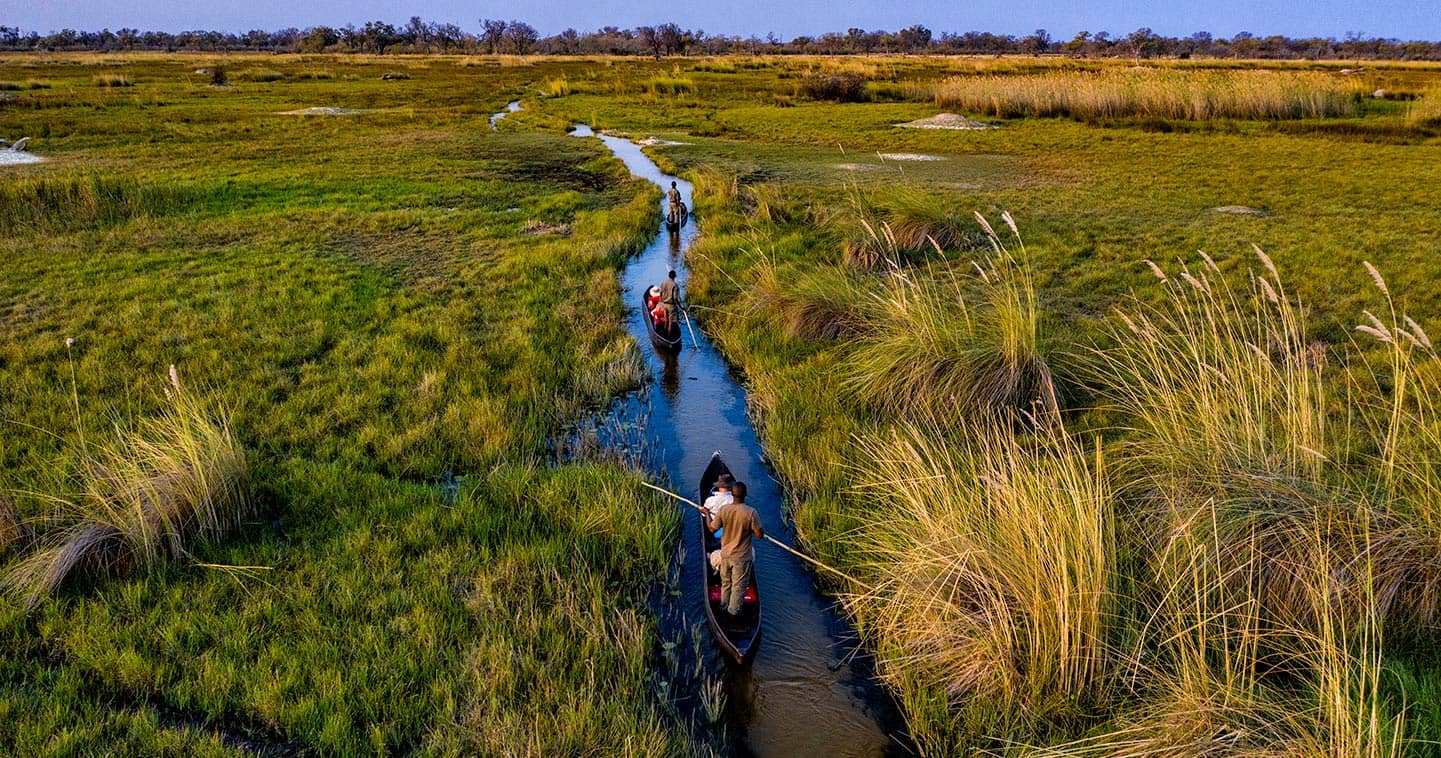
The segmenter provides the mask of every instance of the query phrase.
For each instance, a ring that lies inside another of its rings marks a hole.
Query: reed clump
[[[975,265],[979,296],[968,304],[966,286],[959,272],[949,268],[893,272],[868,302],[865,319],[869,325],[849,363],[843,385],[866,403],[885,413],[911,416],[919,414],[942,418],[1004,414],[1014,410],[1047,415],[1059,410],[1060,398],[1051,364],[1052,343],[1036,295],[1034,281],[1012,220],[1005,214],[1022,258],[1015,258],[983,217],[977,216],[993,245],[992,255]]]
[[[117,88],[134,86],[134,82],[127,77],[121,74],[103,74],[92,77],[92,83],[96,86],[104,88]]]
[[[696,91],[695,82],[691,79],[684,77],[674,76],[670,77],[655,77],[645,81],[643,85],[643,90],[653,96],[670,96],[691,94]]]
[[[1116,621],[1117,572],[1113,497],[1103,459],[1053,424],[1043,425],[1027,438],[996,425],[965,425],[951,432],[932,420],[859,440],[859,495],[867,500],[874,518],[853,543],[875,589],[847,598],[860,613],[882,659],[881,676],[904,693],[933,693],[931,703],[913,703],[939,719],[915,720],[917,742],[939,748],[958,738],[967,744],[986,735],[1025,740],[1094,716],[1115,683],[1107,640]]]
[[[239,79],[250,82],[265,83],[280,81],[286,78],[286,74],[282,72],[271,69],[247,69],[239,74]],[[220,70],[218,67],[213,70]]]
[[[754,279],[744,296],[745,305],[754,312],[771,319],[779,316],[786,334],[793,339],[808,340],[828,340],[859,335],[871,327],[864,315],[868,297],[862,283],[845,274],[829,275],[821,272],[797,273],[768,261],[757,265]]]
[[[1312,72],[1242,71],[1213,72],[1157,69],[1104,71],[1052,72],[1036,74],[963,76],[948,78],[931,86],[931,95],[938,106],[1001,118],[1024,117],[1069,117],[1085,119],[1152,118],[1193,120],[1232,119],[1274,120],[1349,116],[1356,113],[1360,96],[1359,84]]]
[[[227,415],[198,394],[181,385],[173,368],[166,402],[159,415],[143,419],[112,441],[84,450],[76,498],[56,500],[67,525],[36,538],[36,549],[14,565],[3,580],[4,589],[32,608],[77,574],[92,577],[117,576],[152,570],[168,560],[184,559],[195,545],[208,542],[237,527],[252,510],[247,453],[231,431]]]
[[[1441,127],[1441,88],[1433,88],[1423,92],[1418,98],[1409,104],[1406,115],[1406,122],[1408,126],[1423,128],[1432,128]]]
[[[850,195],[851,214],[841,217],[845,261],[862,270],[873,270],[921,255],[937,247],[946,250],[965,250],[986,247],[986,238],[974,233],[970,218],[950,211],[937,203],[933,195],[916,189],[896,188],[882,194],[868,195],[858,190]]]
[[[24,178],[5,183],[0,189],[0,231],[15,233],[25,230],[56,232],[114,224],[134,217],[167,215],[193,207],[201,194],[187,187],[159,182],[144,182],[132,179],[107,177],[95,173]]]

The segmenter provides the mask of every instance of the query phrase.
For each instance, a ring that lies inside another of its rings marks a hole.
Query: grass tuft
[[[92,77],[92,82],[95,86],[106,88],[117,88],[134,86],[134,82],[125,76],[120,74],[103,74]]]
[[[933,693],[935,698],[924,710],[944,712],[940,719],[918,721],[917,742],[939,748],[959,736],[1006,735],[1012,739],[1043,734],[1050,726],[1092,717],[1094,708],[1106,700],[1110,664],[1106,641],[1115,618],[1116,555],[1111,493],[1099,451],[1093,456],[1055,424],[1040,429],[1034,439],[1024,439],[996,426],[966,426],[949,437],[934,421],[861,440],[860,492],[872,504],[873,521],[854,541],[876,589],[853,597],[884,661],[882,676],[901,691]]]
[[[5,578],[4,587],[32,608],[77,572],[96,577],[122,575],[155,568],[167,559],[184,558],[194,544],[207,542],[237,526],[251,510],[249,471],[245,450],[232,435],[227,415],[178,382],[172,369],[172,387],[166,389],[168,403],[158,417],[142,419],[136,428],[85,454],[78,500],[61,504],[73,523],[41,538],[39,549],[16,564]]]
[[[1060,406],[1050,355],[1052,350],[1028,265],[1012,256],[987,224],[986,228],[995,249],[984,265],[976,264],[980,298],[968,305],[962,277],[952,269],[892,273],[868,304],[868,328],[849,364],[845,386],[883,413],[945,417],[1012,413],[1054,414]]]
[[[869,328],[864,316],[867,296],[860,283],[843,273],[829,276],[822,272],[799,275],[766,261],[753,270],[754,278],[745,292],[745,304],[752,310],[770,317],[779,316],[789,337],[802,340],[834,339],[857,336]]]

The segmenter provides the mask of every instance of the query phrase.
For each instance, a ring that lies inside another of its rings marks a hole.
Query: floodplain
[[[1441,69],[1422,65],[912,57],[700,59],[58,54],[0,56],[0,138],[30,137],[38,163],[0,167],[0,491],[6,594],[0,605],[0,748],[21,754],[83,751],[563,754],[691,754],[711,747],[691,705],[706,682],[664,671],[667,647],[647,600],[667,582],[681,515],[603,451],[560,451],[574,423],[649,379],[625,324],[617,272],[659,227],[657,196],[594,141],[566,136],[576,122],[639,140],[661,167],[693,181],[700,238],[687,254],[696,319],[745,378],[752,413],[805,549],[866,585],[816,581],[839,598],[904,714],[909,742],[926,754],[1038,750],[1045,754],[1425,755],[1441,736],[1441,689],[1433,654],[1441,597],[1439,367],[1427,333],[1440,309]],[[119,466],[196,425],[155,428],[184,402],[244,455],[221,491],[235,512],[200,529],[190,512],[146,526],[194,464]],[[48,586],[20,568],[92,526],[141,537],[98,545]]]

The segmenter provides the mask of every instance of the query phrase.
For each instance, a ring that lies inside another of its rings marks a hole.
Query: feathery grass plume
[[[990,238],[997,251],[981,270],[977,305],[968,307],[961,278],[950,268],[892,274],[868,304],[866,320],[871,325],[860,341],[842,385],[884,412],[949,417],[964,414],[990,415],[1015,410],[1053,414],[1061,405],[1049,359],[1054,348],[1045,329],[1029,267],[1014,258],[992,233]]]
[[[1215,560],[1205,529],[1178,532],[1173,541],[1142,547],[1154,552],[1152,563],[1171,566],[1175,571],[1159,579],[1162,589],[1145,622],[1145,632],[1159,643],[1131,661],[1133,690],[1141,694],[1142,704],[1101,733],[1036,752],[1054,756],[1250,755],[1390,757],[1403,754],[1407,745],[1403,712],[1392,716],[1381,689],[1382,621],[1367,598],[1358,606],[1334,603],[1338,576],[1326,523],[1318,519],[1298,541],[1295,568],[1297,599],[1310,606],[1313,622],[1305,628],[1276,627],[1266,618],[1260,598],[1235,599],[1229,589],[1237,585],[1235,569]],[[1242,540],[1233,547],[1264,557],[1268,548],[1258,540]],[[1225,521],[1226,515],[1212,508],[1194,512],[1197,523]],[[1370,560],[1365,559],[1349,567],[1364,578],[1358,585],[1369,586]],[[1243,561],[1253,573],[1262,562]]]
[[[914,188],[899,187],[880,192],[866,193],[855,187],[850,194],[851,215],[841,218],[847,262],[860,269],[873,270],[922,255],[931,250],[973,250],[985,244],[970,229],[969,219],[945,210],[933,195]]]
[[[1181,277],[1158,282],[1166,295],[1157,306],[1135,299],[1119,309],[1106,335],[1115,347],[1094,350],[1095,377],[1106,398],[1133,418],[1137,428],[1135,450],[1149,473],[1169,473],[1207,483],[1231,481],[1234,473],[1261,476],[1281,475],[1315,481],[1321,476],[1321,459],[1311,452],[1329,450],[1326,419],[1327,389],[1319,369],[1306,359],[1309,344],[1300,305],[1287,299],[1279,277],[1256,274],[1248,291],[1237,291],[1223,276],[1206,285],[1184,271]]]
[[[1206,284],[1186,275],[1159,283],[1166,295],[1156,306],[1134,300],[1106,330],[1110,348],[1094,350],[1093,370],[1103,396],[1129,417],[1125,480],[1137,508],[1135,538],[1142,546],[1187,540],[1217,564],[1228,594],[1220,609],[1258,603],[1272,622],[1304,626],[1313,614],[1297,600],[1298,572],[1307,531],[1319,518],[1333,524],[1336,540],[1350,544],[1355,525],[1349,493],[1337,491],[1327,456],[1332,444],[1327,427],[1328,404],[1332,399],[1318,365],[1311,359],[1300,306],[1286,298],[1281,281],[1268,272],[1251,274],[1251,286],[1238,292],[1224,276]],[[1171,574],[1184,575],[1192,569],[1171,567],[1167,553],[1151,568],[1167,587]]]
[[[1360,407],[1355,415],[1364,422],[1375,453],[1366,461],[1374,477],[1379,514],[1374,523],[1371,550],[1375,566],[1377,605],[1387,612],[1387,619],[1399,633],[1432,629],[1441,624],[1441,474],[1434,463],[1441,458],[1441,362],[1419,322],[1399,313],[1379,271],[1366,267],[1385,299],[1386,322],[1368,310],[1363,312],[1369,322],[1356,328],[1381,342],[1380,357],[1373,351],[1360,351],[1363,359],[1352,375],[1356,384],[1352,393]]]
[[[93,576],[121,575],[152,569],[167,560],[185,558],[191,545],[211,541],[239,524],[251,509],[249,471],[245,451],[232,434],[226,413],[214,410],[207,400],[176,383],[163,410],[155,417],[145,418],[107,444],[92,446],[84,458],[77,499],[60,501],[70,524],[39,539],[38,549],[14,566],[4,580],[4,589],[21,597],[27,607],[32,607],[77,573]]]
[[[968,425],[949,437],[939,422],[929,420],[858,440],[860,493],[873,504],[874,520],[852,540],[874,589],[845,599],[858,610],[876,644],[882,677],[903,692],[934,693],[940,701],[916,704],[937,717],[918,721],[917,742],[939,746],[990,736],[1025,737],[1096,716],[1107,698],[1111,672],[1106,642],[1115,621],[1116,555],[1111,493],[1099,449],[1093,455],[1056,424],[1041,427],[1033,438],[1018,437],[1008,429],[990,425]]]

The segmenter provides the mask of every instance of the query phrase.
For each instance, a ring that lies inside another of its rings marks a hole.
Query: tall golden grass
[[[1420,127],[1441,127],[1441,88],[1433,88],[1425,91],[1408,107],[1406,119],[1408,125]]]
[[[1057,416],[1039,416],[1022,425],[978,424],[918,413],[892,429],[864,434],[853,448],[860,498],[871,518],[849,545],[874,588],[848,597],[881,656],[883,676],[898,689],[921,747],[1046,744],[1039,754],[1078,756],[1232,755],[1396,756],[1410,748],[1404,711],[1389,701],[1382,682],[1386,636],[1433,635],[1441,616],[1441,381],[1441,361],[1421,325],[1396,307],[1384,279],[1366,264],[1383,303],[1356,328],[1372,345],[1357,345],[1347,373],[1328,372],[1326,356],[1305,329],[1305,309],[1286,289],[1275,264],[1257,248],[1255,266],[1239,281],[1203,254],[1201,264],[1169,273],[1152,264],[1164,296],[1120,306],[1089,362],[1093,379],[1128,433],[1103,459],[1066,434]]]
[[[943,417],[1005,413],[1013,410],[1049,414],[1059,410],[1059,398],[1050,360],[1051,345],[1022,245],[1019,260],[1002,242],[987,221],[976,214],[993,247],[991,255],[975,265],[980,295],[970,304],[959,272],[949,268],[922,271],[895,269],[868,302],[866,320],[872,327],[862,332],[843,384],[859,397],[886,413]],[[1003,216],[1020,246],[1020,237],[1008,213]]]
[[[1215,72],[1159,69],[1124,70],[1108,69],[1097,71],[1062,72],[1019,75],[989,75],[953,77],[922,88],[918,94],[928,94],[940,106],[999,118],[1063,116],[1091,119],[1124,118],[1132,117],[1201,120],[1224,118],[1273,120],[1346,116],[1355,113],[1361,92],[1359,83],[1316,72],[1246,71]]]
[[[206,399],[181,385],[172,366],[166,406],[157,416],[143,419],[108,443],[85,448],[77,498],[56,498],[69,523],[37,539],[37,549],[14,565],[4,579],[3,587],[31,608],[77,573],[92,576],[122,575],[154,568],[167,560],[186,557],[192,545],[207,542],[237,526],[251,510],[249,471],[245,450],[233,436],[225,412],[215,410]]]
[[[866,620],[884,664],[880,674],[903,692],[940,692],[944,702],[930,705],[948,710],[951,736],[1022,738],[1040,733],[1048,723],[1089,717],[1113,684],[1107,638],[1116,619],[1116,551],[1112,497],[1102,459],[1049,423],[1037,430],[1036,438],[1023,440],[998,425],[969,426],[951,437],[935,423],[911,425],[860,441],[861,494],[872,503],[875,520],[856,539],[854,547],[875,580],[874,590],[848,598]],[[940,734],[917,733],[922,747]]]

